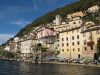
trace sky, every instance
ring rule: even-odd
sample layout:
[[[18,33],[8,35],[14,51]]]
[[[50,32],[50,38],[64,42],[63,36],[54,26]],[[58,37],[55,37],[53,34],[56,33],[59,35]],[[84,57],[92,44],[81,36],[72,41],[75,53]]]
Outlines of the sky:
[[[15,34],[19,32],[19,30],[29,24],[37,18],[47,13],[47,12],[55,10],[57,8],[62,7],[73,2],[78,1],[76,0],[0,0],[0,44],[4,43],[5,42],[10,38],[14,36]]]

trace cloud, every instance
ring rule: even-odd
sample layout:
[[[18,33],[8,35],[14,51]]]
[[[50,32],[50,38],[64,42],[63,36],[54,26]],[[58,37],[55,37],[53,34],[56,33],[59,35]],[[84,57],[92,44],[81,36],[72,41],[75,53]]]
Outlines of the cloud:
[[[26,21],[22,19],[21,19],[14,21],[10,21],[10,24],[17,25],[21,27],[25,26],[26,25],[32,23],[30,21]]]
[[[0,34],[0,44],[1,44],[7,41],[7,39],[8,41],[10,37],[11,38],[15,35],[13,34]]]

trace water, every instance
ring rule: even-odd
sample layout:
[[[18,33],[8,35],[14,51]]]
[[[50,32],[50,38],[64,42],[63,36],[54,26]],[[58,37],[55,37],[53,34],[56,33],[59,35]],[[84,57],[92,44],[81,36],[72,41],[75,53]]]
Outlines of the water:
[[[75,66],[60,65],[45,64],[40,64],[42,65],[38,64],[32,64],[20,62],[12,61],[6,61],[0,60],[0,75],[100,75],[100,68],[93,67],[89,67]]]

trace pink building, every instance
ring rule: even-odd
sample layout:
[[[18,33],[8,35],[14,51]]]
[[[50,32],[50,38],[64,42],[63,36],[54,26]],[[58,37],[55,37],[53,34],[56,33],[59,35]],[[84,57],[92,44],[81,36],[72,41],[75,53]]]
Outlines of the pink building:
[[[37,33],[37,39],[49,37],[51,36],[55,36],[56,35],[56,31],[55,33],[54,29],[46,27],[42,27]]]

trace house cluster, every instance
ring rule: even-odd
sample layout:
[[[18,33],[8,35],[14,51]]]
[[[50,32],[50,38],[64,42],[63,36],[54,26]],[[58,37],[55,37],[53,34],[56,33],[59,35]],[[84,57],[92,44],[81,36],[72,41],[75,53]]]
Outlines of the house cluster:
[[[63,21],[61,16],[59,15],[56,16],[52,23],[50,23],[46,25],[41,25],[34,28],[30,33],[26,35],[22,38],[15,37],[13,40],[9,41],[10,42],[6,45],[5,50],[12,51],[17,52],[15,51],[20,51],[21,53],[21,57],[23,58],[27,58],[31,56],[31,54],[34,55],[41,55],[48,59],[52,57],[67,58],[69,59],[70,58],[76,59],[82,57],[93,57],[94,53],[97,53],[97,45],[98,41],[100,38],[100,25],[96,25],[94,22],[90,21],[83,21],[82,18],[83,17],[87,15],[86,12],[92,13],[99,11],[99,6],[96,5],[87,9],[85,12],[81,11],[70,14],[67,15],[65,21]],[[36,51],[34,47],[35,47],[37,43],[39,45],[46,48],[47,50],[47,51],[43,53],[40,51]]]

